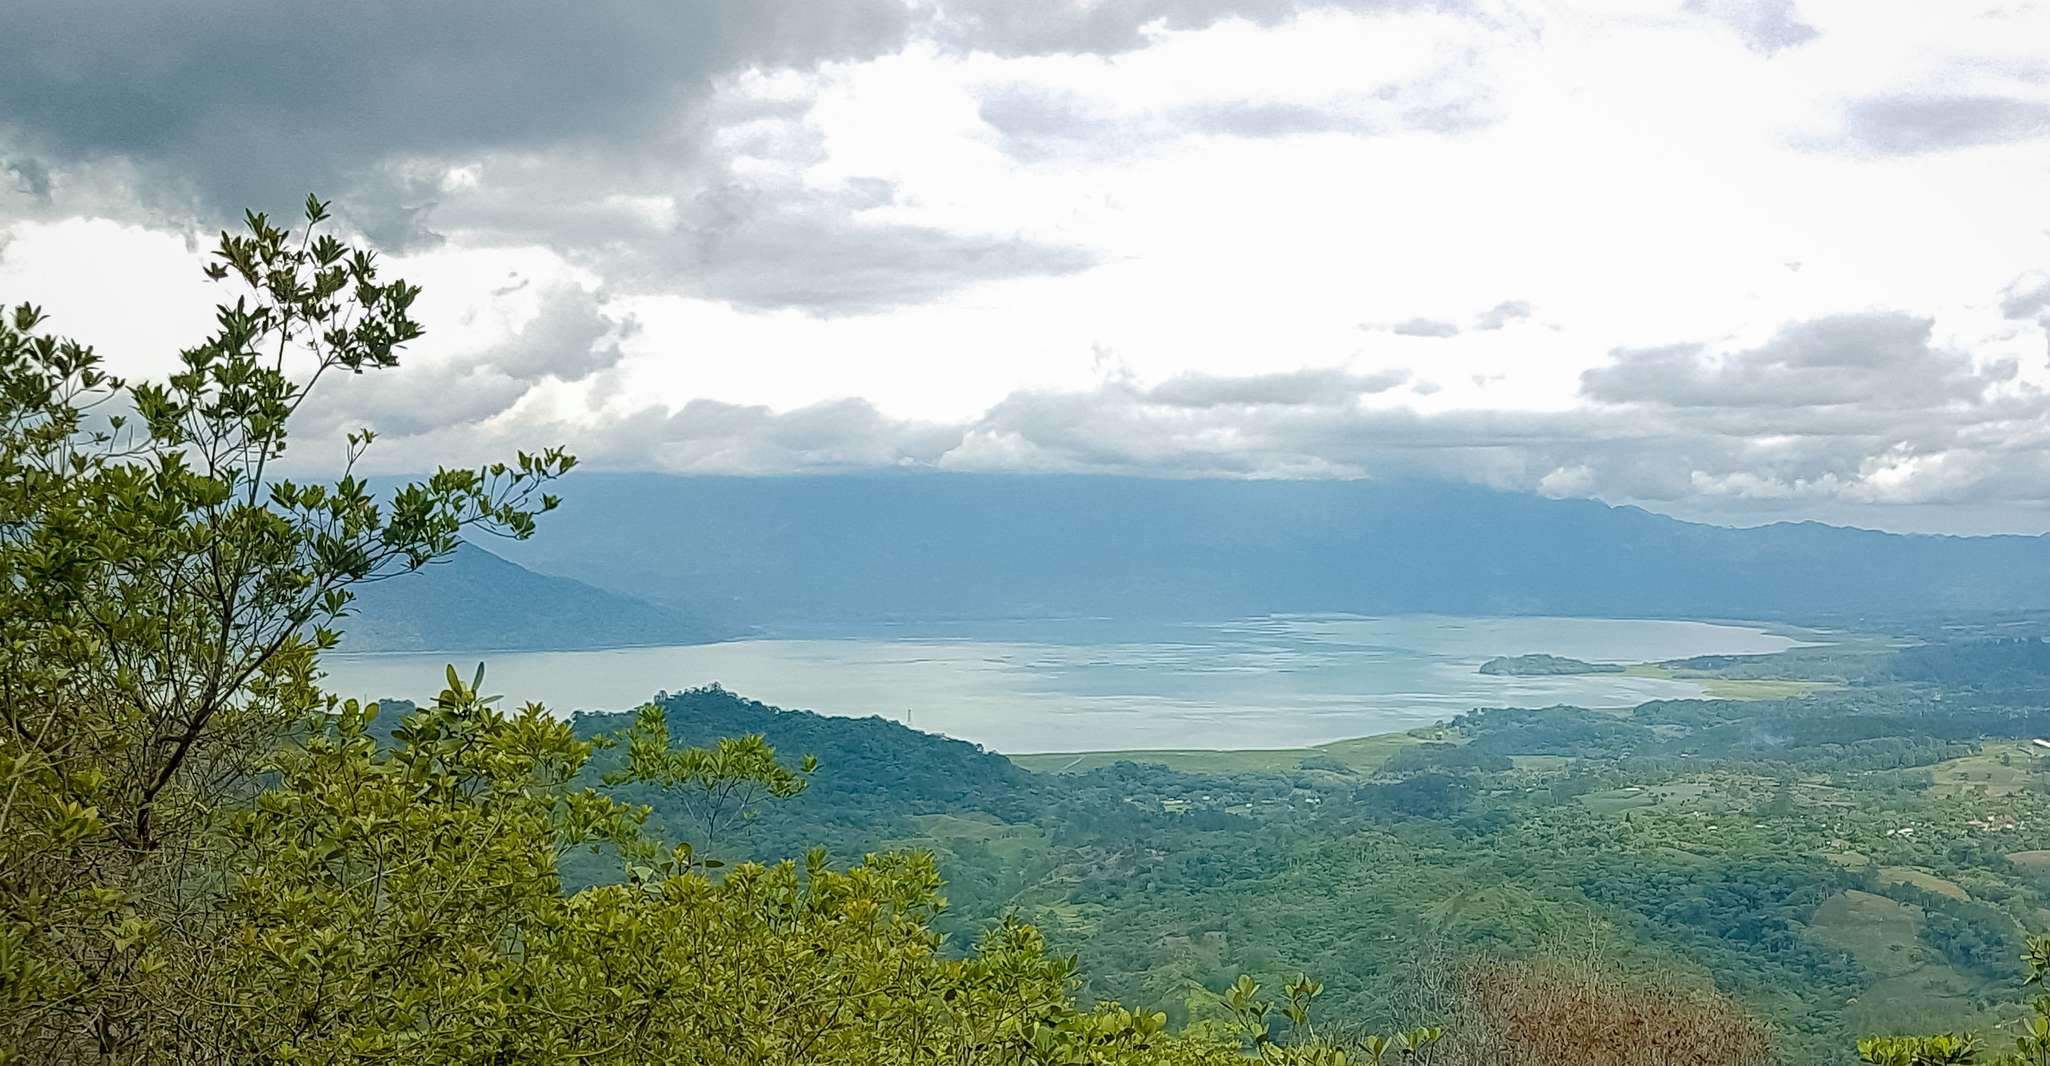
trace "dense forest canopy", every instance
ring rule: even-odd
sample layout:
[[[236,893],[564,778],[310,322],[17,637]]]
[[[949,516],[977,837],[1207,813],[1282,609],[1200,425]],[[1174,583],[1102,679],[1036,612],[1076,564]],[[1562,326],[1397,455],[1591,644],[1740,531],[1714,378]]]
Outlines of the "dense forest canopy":
[[[815,790],[761,810],[729,846],[767,858],[826,841],[843,854],[911,844],[940,855],[950,904],[937,923],[965,935],[1003,914],[1030,918],[1056,947],[1079,952],[1089,994],[1159,1004],[1176,1022],[1205,1016],[1206,995],[1247,973],[1270,980],[1305,970],[1323,981],[1328,1012],[1367,1025],[1401,1025],[1417,982],[1483,960],[1595,958],[1635,996],[1660,979],[1712,985],[1776,1028],[1775,1044],[1790,1062],[1854,1061],[1860,1035],[1976,1024],[1992,1033],[2026,1010],[2017,983],[2028,930],[2041,927],[2050,839],[2050,755],[2032,742],[2050,728],[2035,684],[1946,691],[1890,679],[1934,652],[1829,654],[1810,649],[1774,658],[1789,677],[1864,675],[1872,680],[1785,698],[1662,700],[1624,711],[1487,709],[1371,747],[1335,743],[1277,769],[1262,752],[1242,752],[1242,769],[1219,769],[1233,753],[1184,753],[1201,771],[1142,761],[1089,762],[1067,773],[1019,774],[1007,759],[878,718],[847,719],[774,709],[716,688],[667,695],[661,703],[682,735],[701,738],[746,731],[819,758]],[[1943,648],[1945,658],[1998,660],[2014,653],[2007,641],[1962,640]],[[594,736],[621,725],[611,716],[584,716],[577,728]],[[654,799],[651,819],[686,827],[681,810]],[[1077,761],[1059,755],[1030,761],[1050,769]],[[1725,667],[1743,675],[1759,669],[1747,656]]]
[[[466,529],[528,537],[558,499],[540,490],[575,462],[554,448],[471,470],[449,470],[375,498],[353,474],[327,485],[275,477],[294,411],[326,373],[388,372],[423,330],[408,314],[419,289],[380,277],[374,256],[321,231],[328,205],[310,197],[298,230],[252,214],[242,235],[223,235],[207,276],[242,290],[166,381],[129,383],[107,376],[91,349],[46,331],[41,313],[23,304],[0,321],[0,786],[0,1058],[26,1062],[763,1062],[1226,1063],[1249,1048],[1274,1061],[1340,1062],[1307,1017],[1317,985],[1297,979],[1273,999],[1249,978],[1232,986],[1215,1027],[1169,1036],[1161,1014],[1077,1002],[1073,961],[1051,954],[1032,926],[1001,920],[956,954],[930,926],[941,884],[930,855],[893,850],[838,868],[814,851],[799,861],[732,865],[712,852],[712,830],[762,798],[803,794],[812,764],[788,767],[757,734],[678,748],[656,706],[615,735],[587,739],[534,704],[510,711],[450,667],[440,697],[380,726],[378,709],[320,693],[317,656],[335,645],[356,587],[450,556]],[[601,786],[625,786],[695,813],[699,842],[651,834],[648,807],[623,802]],[[566,891],[560,863],[592,846],[613,856],[612,876]],[[1354,1042],[1417,1053],[1438,1041],[1436,1029]],[[620,757],[597,781],[582,776],[595,749]],[[367,430],[347,438],[351,467],[375,439]],[[1296,1035],[1286,1048],[1270,1039],[1280,1017]]]
[[[31,0],[0,4],[0,1066],[2050,1066],[2050,140],[2050,0],[596,0]]]
[[[984,749],[888,723],[774,709],[716,687],[666,694],[630,713],[563,718],[489,694],[488,670],[447,671],[432,702],[367,704],[322,692],[319,668],[362,588],[456,555],[466,532],[530,538],[574,459],[554,448],[374,494],[360,477],[306,484],[274,475],[295,410],[326,373],[390,372],[421,330],[408,314],[418,289],[381,278],[375,257],[322,232],[327,206],[311,198],[296,229],[253,214],[243,235],[223,236],[208,275],[241,291],[165,382],[121,382],[24,304],[0,323],[0,1062],[34,1063],[849,1063],[1146,1066],[1749,1064],[1862,1060],[1894,1066],[1980,1061],[1977,1037],[1856,1034],[1985,1025],[2026,1013],[2015,990],[2050,973],[2050,943],[2025,934],[2050,918],[2050,772],[2043,768],[2045,645],[2036,637],[1830,648],[1644,665],[1670,674],[1785,686],[1775,698],[1658,701],[1627,709],[1482,709],[1412,733],[1325,745],[1294,764],[1196,772],[1131,759],[1040,774]],[[2050,1062],[2050,1002],[2039,1002],[2005,1062]],[[346,439],[351,465],[375,440],[367,430]]]

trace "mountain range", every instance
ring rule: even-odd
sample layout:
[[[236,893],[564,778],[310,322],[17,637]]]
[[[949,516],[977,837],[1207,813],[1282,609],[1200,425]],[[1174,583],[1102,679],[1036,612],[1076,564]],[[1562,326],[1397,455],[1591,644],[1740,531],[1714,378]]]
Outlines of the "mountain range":
[[[646,644],[697,643],[734,634],[687,611],[605,591],[575,580],[536,573],[472,544],[464,544],[450,557],[419,570],[357,586],[351,615],[342,620],[343,652],[580,649]]]
[[[1209,619],[1273,613],[1349,612],[1773,619],[1818,622],[2025,610],[2050,606],[2050,537],[1905,535],[1808,523],[1733,528],[1686,522],[1634,508],[1426,482],[1145,479],[1113,476],[921,474],[711,477],[581,472],[563,485],[564,504],[532,539],[500,548],[512,562],[681,615],[632,614],[648,631],[722,633],[810,624],[850,625],[1008,618]],[[569,629],[586,638],[618,630],[603,615],[623,608],[581,592],[567,600],[585,612]]]

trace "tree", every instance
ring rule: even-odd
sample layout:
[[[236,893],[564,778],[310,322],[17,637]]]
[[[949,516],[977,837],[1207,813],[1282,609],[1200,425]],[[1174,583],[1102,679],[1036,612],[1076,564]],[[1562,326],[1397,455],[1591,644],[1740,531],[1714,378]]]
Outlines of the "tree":
[[[2020,1021],[2013,1041],[2014,1051],[1990,1060],[1980,1058],[1984,1046],[1976,1035],[1949,1033],[1927,1036],[1886,1036],[1859,1041],[1860,1061],[1878,1066],[1960,1066],[1983,1063],[1987,1066],[2050,1066],[2050,993],[2033,1000],[2033,1015]],[[2026,966],[2025,987],[2032,986],[2043,992],[2050,988],[2050,937],[2030,937],[2022,960]]]
[[[25,305],[0,322],[0,1060],[57,1063],[749,1064],[1072,1066],[1229,1066],[1250,1050],[1277,1066],[1339,1066],[1346,1054],[1307,1025],[1308,982],[1292,986],[1286,1012],[1305,1039],[1285,1046],[1249,1023],[1239,1042],[1167,1033],[1164,1014],[1078,1004],[1075,960],[1052,955],[1032,926],[1004,920],[960,958],[945,953],[930,920],[943,903],[930,854],[880,854],[838,871],[816,851],[802,864],[718,866],[698,849],[649,837],[646,811],[595,790],[583,773],[594,746],[536,704],[508,713],[450,669],[443,693],[380,739],[375,709],[322,695],[316,670],[357,585],[429,564],[471,530],[525,537],[556,500],[540,490],[574,462],[557,449],[476,470],[443,470],[380,501],[353,472],[373,434],[351,434],[340,480],[303,485],[272,476],[291,418],[324,374],[386,370],[422,331],[408,314],[419,290],[379,279],[374,257],[319,231],[327,208],[310,197],[298,233],[251,214],[245,236],[223,235],[208,276],[246,287],[166,382],[129,385],[105,374],[92,350],[44,331],[42,314]],[[812,767],[785,768],[760,736],[675,749],[660,709],[648,709],[628,732],[620,783],[691,797],[708,840],[761,799],[796,795]],[[556,870],[575,848],[613,848],[625,861],[618,881],[565,893]]]
[[[206,274],[246,290],[217,308],[215,332],[179,354],[180,370],[164,381],[129,384],[109,375],[91,348],[46,332],[43,314],[25,303],[0,320],[0,1046],[41,1061],[155,1046],[168,1019],[151,1014],[174,956],[199,954],[208,940],[209,859],[217,809],[247,796],[251,770],[279,738],[326,704],[316,685],[317,653],[332,646],[353,585],[419,567],[451,551],[465,530],[525,537],[556,500],[540,489],[574,463],[558,449],[475,470],[443,470],[380,501],[353,471],[374,437],[368,430],[348,436],[345,475],[331,484],[302,484],[274,477],[291,418],[324,375],[388,370],[423,330],[409,313],[420,290],[402,281],[381,281],[375,256],[321,231],[327,205],[310,197],[296,233],[253,213],[240,236],[223,233]]]
[[[609,784],[641,783],[659,789],[681,810],[693,838],[681,842],[676,858],[686,869],[694,862],[717,866],[724,861],[713,857],[693,858],[694,851],[709,853],[724,836],[759,815],[757,805],[763,798],[789,799],[803,793],[817,767],[817,758],[807,755],[795,771],[777,761],[774,750],[760,733],[721,738],[711,747],[676,747],[671,740],[664,708],[657,703],[642,708],[621,738],[603,738],[607,747],[623,741],[626,750],[624,767],[605,776]]]
[[[834,871],[817,852],[802,864],[738,864],[715,881],[680,848],[674,861],[649,866],[661,846],[638,835],[644,814],[578,783],[592,746],[537,705],[506,714],[453,673],[439,699],[408,716],[382,747],[368,729],[376,710],[346,703],[323,731],[275,759],[276,784],[234,820],[220,947],[177,1061],[454,1064],[460,1063],[747,1064],[1077,1063],[1219,1066],[1239,1060],[1225,1047],[1171,1038],[1160,1015],[1075,1007],[1074,960],[1049,956],[1036,930],[1012,921],[993,928],[966,959],[947,959],[927,922],[940,903],[938,874],[928,854],[871,855],[853,869]],[[571,894],[561,892],[555,866],[565,851],[600,842],[623,849],[636,876]]]
[[[1451,1012],[1454,1031],[1447,1057],[1453,1062],[1510,1066],[1760,1066],[1779,1061],[1774,1033],[1731,998],[1655,976],[1649,980],[1626,980],[1595,957],[1558,955],[1523,962],[1485,961],[1469,965],[1456,974]]]
[[[332,701],[317,688],[317,655],[333,646],[354,585],[420,567],[451,551],[466,530],[525,537],[556,500],[540,490],[574,463],[557,449],[476,470],[443,470],[380,501],[353,472],[374,435],[349,436],[344,476],[328,485],[274,477],[292,417],[327,373],[386,371],[423,331],[410,314],[418,289],[380,278],[374,256],[320,231],[327,207],[310,198],[297,233],[251,214],[244,235],[223,234],[207,274],[245,288],[165,382],[128,384],[106,373],[93,350],[45,331],[43,314],[24,304],[0,320],[0,1058],[36,1062],[945,1062],[1195,1062],[1210,1049],[1181,1042],[1171,1060],[1160,1016],[1075,1008],[1073,961],[1051,957],[1029,926],[1004,924],[969,959],[943,959],[926,920],[941,901],[930,856],[875,856],[852,869],[741,866],[714,882],[684,848],[669,853],[639,834],[645,813],[573,784],[590,748],[537,706],[507,716],[458,678],[379,745],[368,731],[375,710]],[[678,753],[658,715],[628,740],[630,778],[702,796],[713,824],[746,809],[754,788],[785,796],[802,786],[757,737]],[[604,843],[627,855],[631,878],[572,895],[562,893],[554,869],[566,848]]]

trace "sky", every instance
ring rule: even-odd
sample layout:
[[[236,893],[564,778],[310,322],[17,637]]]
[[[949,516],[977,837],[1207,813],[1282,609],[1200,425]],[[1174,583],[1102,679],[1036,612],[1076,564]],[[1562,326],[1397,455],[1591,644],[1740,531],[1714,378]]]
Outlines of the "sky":
[[[354,2],[341,8],[234,0],[74,0],[10,10],[0,42],[0,302],[34,301],[124,374],[159,374],[208,329],[220,291],[199,276],[214,235],[249,207],[289,215],[309,191],[331,199],[342,231],[381,250],[389,273],[420,283],[426,333],[395,370],[321,383],[293,453],[308,470],[339,461],[346,429],[377,428],[372,469],[409,472],[561,443],[595,467],[705,473],[906,469],[1099,472],[1165,476],[1446,478],[1735,524],[1811,519],[1936,532],[2050,531],[2050,1],[1903,0],[669,0]]]

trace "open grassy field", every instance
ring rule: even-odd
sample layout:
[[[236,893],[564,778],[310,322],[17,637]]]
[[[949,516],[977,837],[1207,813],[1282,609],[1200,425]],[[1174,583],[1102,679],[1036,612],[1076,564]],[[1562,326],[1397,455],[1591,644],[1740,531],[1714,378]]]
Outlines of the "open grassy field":
[[[1942,966],[1942,959],[1920,939],[1925,916],[1919,908],[1878,895],[1850,889],[1828,899],[1815,912],[1809,931],[1816,939],[1852,954],[1863,968],[1892,978],[1931,966]]]
[[[1659,805],[1660,799],[1650,791],[1634,786],[1622,788],[1597,792],[1580,797],[1582,803],[1590,809],[1604,813],[1615,813],[1621,811]]]
[[[1968,893],[1956,883],[1915,867],[1903,866],[1881,866],[1877,873],[1883,884],[1907,883],[1924,890],[1962,900],[1970,898]]]
[[[2050,754],[2027,744],[2008,741],[1989,741],[1978,754],[1939,763],[1931,768],[1932,792],[1955,795],[1979,794],[1988,797],[2008,796],[2022,790],[2032,778],[2039,777],[2050,765]]]
[[[1580,797],[1581,802],[1590,809],[1604,813],[1614,813],[1634,809],[1666,805],[1680,805],[1699,799],[1710,791],[1710,785],[1705,781],[1675,781],[1648,786],[1631,785],[1592,793]]]
[[[929,846],[936,842],[973,841],[982,845],[999,858],[1011,862],[1021,861],[1029,855],[1044,851],[1049,845],[1046,835],[1034,826],[1006,823],[990,815],[972,813],[963,815],[941,814],[917,815],[910,818],[923,835],[900,843],[915,847]]]
[[[1768,678],[1727,678],[1696,671],[1681,670],[1658,663],[1640,663],[1627,666],[1623,672],[1625,676],[1692,681],[1703,686],[1706,697],[1716,699],[1773,699],[1792,698],[1839,687],[1836,683],[1824,681]]]
[[[1342,740],[1312,747],[1268,749],[1216,750],[1147,750],[1028,754],[1009,756],[1014,763],[1033,772],[1080,772],[1108,766],[1121,761],[1162,764],[1178,771],[1220,773],[1294,770],[1307,758],[1320,756],[1333,759],[1361,772],[1374,770],[1398,749],[1431,740],[1454,740],[1435,726],[1417,730]]]
[[[2013,1010],[1982,1010],[1973,1003],[1977,983],[1948,964],[1921,936],[1926,919],[1922,909],[1869,893],[1850,889],[1833,897],[1817,909],[1807,934],[1815,940],[1853,955],[1861,967],[1882,977],[1864,995],[1844,1005],[1846,1020],[1853,1031],[1875,1033],[1922,1032],[1956,1025],[1959,1018],[1977,1017],[1983,1030],[2013,1015]]]
[[[1793,698],[1839,687],[1836,683],[1830,682],[1778,679],[1696,678],[1704,689],[1705,696],[1712,699],[1772,699]]]

